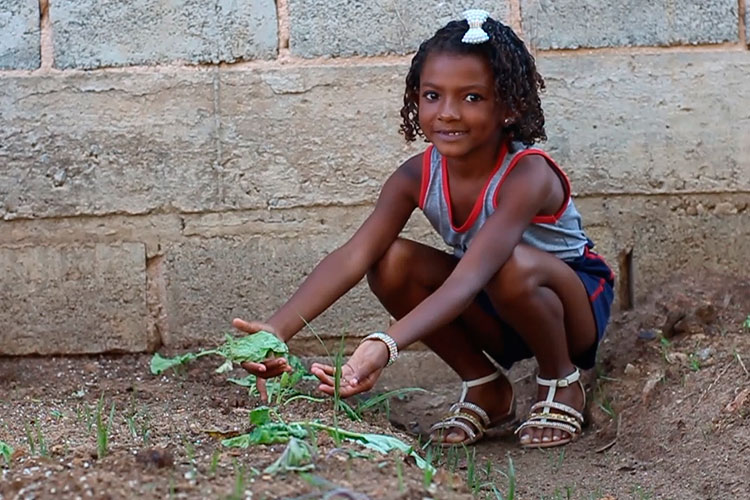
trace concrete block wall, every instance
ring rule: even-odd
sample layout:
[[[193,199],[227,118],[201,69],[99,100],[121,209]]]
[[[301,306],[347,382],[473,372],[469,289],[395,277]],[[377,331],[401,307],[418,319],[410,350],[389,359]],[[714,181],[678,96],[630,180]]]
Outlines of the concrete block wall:
[[[148,351],[163,346],[185,348],[220,341],[233,316],[263,319],[280,305],[323,256],[344,242],[367,216],[388,173],[425,144],[406,145],[397,130],[404,78],[417,44],[469,5],[485,8],[512,26],[534,49],[548,89],[543,97],[549,140],[545,145],[570,175],[587,229],[620,277],[620,306],[626,307],[672,273],[704,267],[746,275],[750,243],[750,40],[746,0],[664,0],[623,3],[557,0],[516,0],[436,2],[425,0],[291,0],[132,2],[109,0],[0,0],[0,305],[0,355]],[[389,318],[362,283],[312,325],[321,336],[361,335],[384,326]],[[406,235],[439,244],[420,214],[415,214]],[[295,339],[299,349],[312,354],[320,347],[309,331]]]

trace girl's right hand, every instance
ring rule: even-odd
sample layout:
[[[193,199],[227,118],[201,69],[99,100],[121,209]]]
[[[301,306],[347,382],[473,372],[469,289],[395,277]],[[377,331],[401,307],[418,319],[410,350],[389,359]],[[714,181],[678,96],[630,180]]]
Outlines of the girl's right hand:
[[[286,358],[281,357],[279,358],[269,358],[259,363],[246,361],[240,365],[251,374],[256,376],[256,384],[262,401],[267,403],[266,379],[275,377],[287,372],[293,371]],[[263,330],[278,335],[272,326],[256,321],[248,322],[238,318],[234,318],[232,324],[235,328],[247,334],[253,334]]]

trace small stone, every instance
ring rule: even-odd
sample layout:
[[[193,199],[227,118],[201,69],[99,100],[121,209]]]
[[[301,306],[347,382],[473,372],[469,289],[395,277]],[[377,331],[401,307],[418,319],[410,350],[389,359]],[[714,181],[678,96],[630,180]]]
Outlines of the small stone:
[[[738,213],[737,207],[733,203],[727,202],[720,202],[715,206],[714,213],[718,215],[730,215]]]
[[[750,395],[750,388],[746,388],[737,395],[734,400],[725,407],[724,411],[728,413],[734,413],[738,411],[745,403]]]
[[[698,214],[696,207],[691,205],[692,206],[688,206],[686,210],[686,213],[691,216],[694,216]]]
[[[671,364],[678,364],[685,365],[688,363],[689,357],[687,354],[679,352],[670,352],[665,355],[666,361]]]
[[[715,352],[713,348],[709,347],[697,351],[696,354],[701,361],[705,361],[711,357],[713,356],[714,352]]]
[[[648,329],[650,330],[643,330],[639,332],[638,338],[642,340],[646,340],[648,341],[656,339],[658,335],[657,336],[657,331],[652,329]]]
[[[632,364],[631,363],[627,363],[624,369],[624,374],[627,376],[635,378],[639,375],[640,375],[640,370]]]

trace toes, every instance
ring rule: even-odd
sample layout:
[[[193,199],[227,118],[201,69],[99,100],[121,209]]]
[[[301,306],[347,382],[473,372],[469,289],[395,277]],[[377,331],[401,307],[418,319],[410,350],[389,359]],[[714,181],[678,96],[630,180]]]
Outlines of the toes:
[[[544,443],[548,443],[552,441],[552,433],[553,435],[552,429],[544,429],[541,434],[541,442]]]
[[[520,440],[521,444],[538,444],[542,442],[542,431],[539,429],[530,429],[520,436]]]
[[[551,440],[554,441],[560,441],[563,437],[563,435],[561,431],[556,429],[554,431],[553,429]]]

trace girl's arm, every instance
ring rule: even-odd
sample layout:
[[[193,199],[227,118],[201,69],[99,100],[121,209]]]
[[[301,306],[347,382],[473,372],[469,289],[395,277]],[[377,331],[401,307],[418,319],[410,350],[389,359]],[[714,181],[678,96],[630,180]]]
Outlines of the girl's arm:
[[[556,212],[565,200],[565,195],[561,180],[541,155],[531,155],[523,157],[501,185],[497,209],[480,230],[448,279],[430,296],[388,330],[388,334],[396,340],[399,346],[406,346],[418,340],[430,331],[453,320],[462,313],[505,263],[521,240],[523,233],[534,217],[540,214]]]
[[[284,341],[288,341],[302,328],[325,310],[361,280],[378,259],[384,254],[403,228],[418,203],[421,175],[421,155],[417,155],[406,162],[393,173],[383,186],[374,210],[348,242],[324,258],[314,269],[288,301],[265,322]]]
[[[400,349],[409,345],[435,329],[453,320],[463,312],[509,258],[514,248],[521,240],[522,234],[536,215],[556,212],[565,200],[566,196],[559,178],[542,157],[537,155],[523,157],[501,185],[497,209],[477,234],[468,249],[446,281],[434,292],[409,313],[390,327],[386,333],[394,339]],[[383,342],[367,342],[360,345],[342,369],[341,397],[346,397],[371,389],[388,359],[388,350]],[[332,367],[314,363],[312,371],[321,381],[320,390],[330,394],[334,392],[334,372]]]

